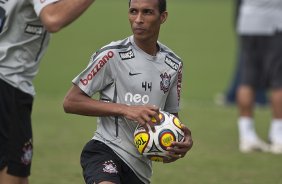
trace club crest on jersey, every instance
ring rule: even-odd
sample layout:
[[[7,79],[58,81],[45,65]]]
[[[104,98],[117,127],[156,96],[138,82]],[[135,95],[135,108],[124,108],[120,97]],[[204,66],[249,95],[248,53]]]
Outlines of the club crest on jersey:
[[[126,60],[130,59],[135,58],[134,54],[132,50],[128,50],[130,51],[123,52],[119,52],[119,54],[122,60]]]
[[[166,56],[165,59],[165,63],[174,70],[177,71],[179,67],[179,64],[175,62],[175,61],[170,58]]]
[[[165,71],[165,73],[160,75],[161,79],[160,85],[160,89],[165,93],[169,90],[170,85],[171,75],[166,73]]]

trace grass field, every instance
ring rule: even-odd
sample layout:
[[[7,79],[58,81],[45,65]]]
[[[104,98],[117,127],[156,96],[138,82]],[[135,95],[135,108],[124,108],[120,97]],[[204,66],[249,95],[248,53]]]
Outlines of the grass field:
[[[169,18],[162,28],[160,40],[176,52],[184,61],[184,76],[182,98],[182,110],[180,114],[182,121],[193,131],[194,146],[186,157],[172,164],[155,163],[152,184],[282,184],[282,156],[263,153],[241,154],[237,148],[237,128],[236,124],[237,112],[235,107],[224,108],[216,106],[213,101],[214,95],[224,90],[230,80],[234,62],[236,48],[235,37],[233,30],[232,5],[232,0],[170,0],[168,4]],[[80,152],[85,143],[91,138],[96,127],[95,118],[64,114],[62,107],[62,103],[64,96],[71,85],[71,81],[87,64],[92,52],[113,40],[119,40],[131,34],[127,18],[127,0],[97,0],[96,4],[89,9],[85,14],[74,23],[59,33],[53,35],[49,48],[43,60],[40,71],[35,80],[35,84],[37,91],[33,112],[33,124],[35,149],[30,184],[84,184],[79,163]],[[269,109],[256,109],[257,132],[265,139],[267,138],[268,124],[270,117]]]

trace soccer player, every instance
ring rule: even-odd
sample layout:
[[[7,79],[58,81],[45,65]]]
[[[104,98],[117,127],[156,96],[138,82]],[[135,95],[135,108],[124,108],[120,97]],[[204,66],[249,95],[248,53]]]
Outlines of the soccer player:
[[[215,99],[215,103],[218,105],[230,106],[231,105],[236,105],[237,91],[239,87],[242,70],[242,57],[241,50],[240,41],[238,41],[238,46],[236,56],[236,61],[234,71],[232,75],[232,78],[229,85],[224,93],[220,93],[216,95]],[[254,100],[256,105],[259,107],[264,107],[268,105],[268,101],[267,94],[265,89],[257,89],[256,91],[255,98]],[[236,29],[239,13],[240,7],[242,3],[242,0],[235,0],[234,3],[234,26]]]
[[[282,154],[282,51],[282,0],[243,0],[241,5],[238,23],[238,32],[240,36],[242,47],[242,55],[243,59],[242,68],[242,80],[237,94],[239,113],[238,123],[239,133],[239,149],[243,152],[248,152],[257,150],[266,151],[270,151],[276,154]],[[255,94],[259,88],[263,88],[270,89],[270,99],[272,114],[272,118],[270,126],[269,137],[271,144],[270,146],[260,139],[256,133],[254,119],[254,98]]]
[[[113,42],[103,47],[92,55],[90,62],[86,69],[73,80],[73,85],[67,94],[64,101],[64,110],[69,113],[98,117],[97,125],[97,129],[92,140],[87,143],[82,152],[81,157],[81,163],[83,170],[84,179],[87,184],[99,183],[108,184],[149,184],[152,172],[151,160],[139,154],[134,144],[133,137],[134,131],[138,124],[153,126],[149,123],[152,117],[159,121],[158,113],[160,108],[178,116],[181,87],[183,64],[180,58],[167,47],[158,41],[158,37],[161,25],[166,21],[168,14],[166,10],[166,0],[130,0],[129,6],[128,16],[133,35],[122,40]],[[170,159],[166,159],[165,162],[172,162],[184,156],[192,146],[192,139],[190,130],[186,126],[182,126],[185,133],[185,139],[183,143],[174,143],[168,150]],[[100,93],[100,98],[96,99],[92,98],[95,93]]]
[[[0,3],[0,184],[27,184],[31,166],[33,146],[31,119],[31,115],[33,99],[35,92],[32,81],[38,71],[40,61],[47,47],[51,32],[57,32],[80,16],[93,2],[93,0],[2,0]]]

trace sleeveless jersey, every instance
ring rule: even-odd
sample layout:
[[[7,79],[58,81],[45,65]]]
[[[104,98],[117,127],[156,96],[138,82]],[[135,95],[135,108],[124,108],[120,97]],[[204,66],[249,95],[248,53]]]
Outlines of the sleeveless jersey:
[[[149,104],[158,106],[161,109],[176,114],[179,110],[179,105],[182,76],[182,62],[179,57],[174,54],[171,50],[164,45],[158,42],[159,50],[156,56],[149,55],[139,48],[134,42],[133,35],[125,39],[110,43],[97,52],[92,55],[91,60],[87,68],[73,80],[73,83],[91,97],[96,93],[100,93],[100,100],[108,102],[132,105],[140,105]],[[117,155],[127,164],[144,183],[149,183],[152,171],[151,168],[151,161],[145,157],[140,155],[134,145],[133,136],[137,123],[128,120],[123,117],[99,117],[97,121],[97,129],[94,135],[93,139],[99,140],[105,143],[114,150]]]
[[[43,7],[58,0],[2,0],[0,3],[0,79],[1,79],[24,92],[34,96],[35,92],[32,82],[33,78],[37,74],[39,66],[39,62],[44,52],[47,47],[50,36],[44,28],[39,18],[39,14]]]

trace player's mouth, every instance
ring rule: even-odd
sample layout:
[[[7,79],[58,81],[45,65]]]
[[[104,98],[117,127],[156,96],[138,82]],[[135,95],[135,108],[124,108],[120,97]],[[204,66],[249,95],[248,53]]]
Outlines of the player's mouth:
[[[145,29],[141,28],[134,28],[133,30],[135,34],[143,34],[145,31]]]

